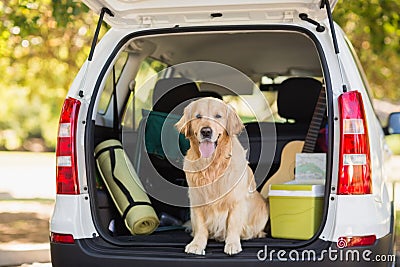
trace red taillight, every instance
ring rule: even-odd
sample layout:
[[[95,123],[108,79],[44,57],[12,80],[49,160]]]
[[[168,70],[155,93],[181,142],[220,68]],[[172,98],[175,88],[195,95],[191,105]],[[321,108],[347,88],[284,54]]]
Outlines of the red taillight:
[[[77,123],[80,105],[80,101],[72,98],[67,98],[64,102],[61,113],[59,125],[56,154],[56,164],[57,172],[56,176],[57,194],[79,194],[79,188],[76,162],[76,150],[75,146],[76,130]]]
[[[340,237],[338,240],[337,246],[340,248],[350,247],[361,246],[369,246],[374,244],[376,240],[376,236],[374,235],[370,235],[366,236],[360,236],[344,237]]]
[[[54,233],[52,232],[50,237],[50,241],[54,243],[60,243],[73,244],[74,242],[74,240],[73,235],[69,234],[64,234]]]
[[[370,160],[370,152],[368,131],[363,103],[361,94],[357,91],[351,91],[341,94],[338,99],[340,118],[340,141],[339,170],[338,194],[372,194],[372,186]]]

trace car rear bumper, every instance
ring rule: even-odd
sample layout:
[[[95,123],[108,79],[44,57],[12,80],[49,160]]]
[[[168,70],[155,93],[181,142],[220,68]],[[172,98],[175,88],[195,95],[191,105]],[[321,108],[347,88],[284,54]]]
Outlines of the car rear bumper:
[[[227,256],[220,251],[214,250],[208,251],[207,256],[202,256],[188,255],[183,252],[183,247],[168,248],[167,250],[160,247],[134,248],[119,248],[110,249],[109,247],[96,245],[95,239],[86,239],[78,240],[73,244],[69,244],[51,243],[51,255],[53,266],[57,267],[70,266],[94,266],[98,267],[107,266],[144,266],[148,267],[155,266],[160,266],[164,267],[173,266],[233,266],[298,266],[303,264],[307,266],[343,266],[391,266],[395,259],[392,249],[393,245],[393,236],[390,234],[377,240],[373,246],[338,249],[335,243],[319,241],[321,246],[326,248],[317,251],[310,250],[294,250],[271,249],[265,246],[258,249],[252,248],[245,249],[241,254],[234,256]]]

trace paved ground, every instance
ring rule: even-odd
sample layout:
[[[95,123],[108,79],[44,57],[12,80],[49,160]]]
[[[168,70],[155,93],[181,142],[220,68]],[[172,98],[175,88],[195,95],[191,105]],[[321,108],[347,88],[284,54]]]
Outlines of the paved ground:
[[[0,266],[17,266],[22,265],[25,267],[29,264],[36,263],[32,266],[45,266],[38,263],[46,263],[50,262],[49,244],[49,220],[53,207],[54,201],[50,200],[45,201],[43,200],[0,200]],[[48,264],[47,266],[52,266]]]
[[[48,240],[49,232],[49,219],[52,211],[55,195],[55,158],[54,153],[42,153],[0,152],[0,168],[1,172],[0,183],[0,266],[47,267],[51,266]]]

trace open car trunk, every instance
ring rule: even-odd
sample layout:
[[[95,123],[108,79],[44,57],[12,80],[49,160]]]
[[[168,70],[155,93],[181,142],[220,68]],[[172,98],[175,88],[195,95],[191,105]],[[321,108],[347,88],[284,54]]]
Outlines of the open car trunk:
[[[140,180],[141,185],[137,185],[146,193],[160,225],[146,234],[132,234],[132,227],[127,226],[125,221],[130,212],[116,203],[118,198],[104,178],[100,163],[94,159],[91,171],[96,174],[90,183],[94,196],[93,209],[97,227],[102,237],[117,246],[151,246],[175,248],[182,248],[192,239],[188,225],[190,213],[187,185],[182,167],[183,158],[188,148],[188,142],[174,129],[174,124],[182,115],[183,109],[190,101],[203,97],[216,97],[232,105],[246,126],[239,139],[248,152],[249,165],[254,172],[259,192],[270,177],[281,171],[285,171],[294,177],[294,168],[301,160],[295,160],[296,153],[305,152],[297,148],[289,153],[282,153],[293,141],[310,142],[310,137],[306,137],[312,122],[316,122],[314,113],[321,90],[326,94],[324,74],[325,62],[315,37],[309,32],[300,32],[294,27],[271,27],[255,26],[225,27],[207,27],[194,31],[190,28],[164,30],[139,37],[132,34],[105,78],[105,87],[97,97],[98,107],[94,131],[94,148],[108,140],[119,140],[125,156],[114,158],[114,167],[118,165],[118,161],[123,161],[132,168],[129,175]],[[305,180],[299,184],[318,185],[323,194],[313,195],[312,199],[321,199],[316,217],[304,222],[299,217],[293,216],[298,234],[286,237],[274,234],[274,225],[269,222],[266,227],[267,237],[242,242],[243,247],[259,247],[264,245],[290,247],[303,245],[317,239],[326,218],[325,185],[329,185],[329,143],[329,124],[331,119],[326,116],[327,103],[324,99],[322,113],[317,121],[315,144],[306,154],[318,155],[316,162],[304,156],[301,163],[316,165],[317,171],[308,168],[302,175]],[[274,212],[287,209],[289,217],[292,208],[278,202]],[[310,224],[314,224],[311,236],[301,235]],[[210,240],[208,248],[223,247],[222,243]],[[122,191],[127,195],[138,194],[128,188]],[[279,192],[291,193],[291,189],[279,188]],[[146,201],[138,197],[132,199],[137,202]],[[299,200],[294,193],[292,203]],[[277,230],[286,232],[278,226]]]

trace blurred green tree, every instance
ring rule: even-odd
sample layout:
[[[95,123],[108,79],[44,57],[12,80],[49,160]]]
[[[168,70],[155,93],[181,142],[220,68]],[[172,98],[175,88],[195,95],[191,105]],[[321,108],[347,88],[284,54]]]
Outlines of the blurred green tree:
[[[390,0],[349,1],[340,0],[333,13],[335,21],[343,28],[354,47],[358,55],[363,66],[375,98],[396,101],[400,100],[400,37],[400,1]]]
[[[44,140],[44,145],[54,149],[59,114],[62,102],[71,83],[80,66],[86,58],[89,52],[89,45],[92,38],[97,19],[84,4],[70,0],[7,0],[0,3],[0,73],[2,73],[0,97],[6,104],[0,105],[0,148],[15,149],[31,145],[33,140]]]

